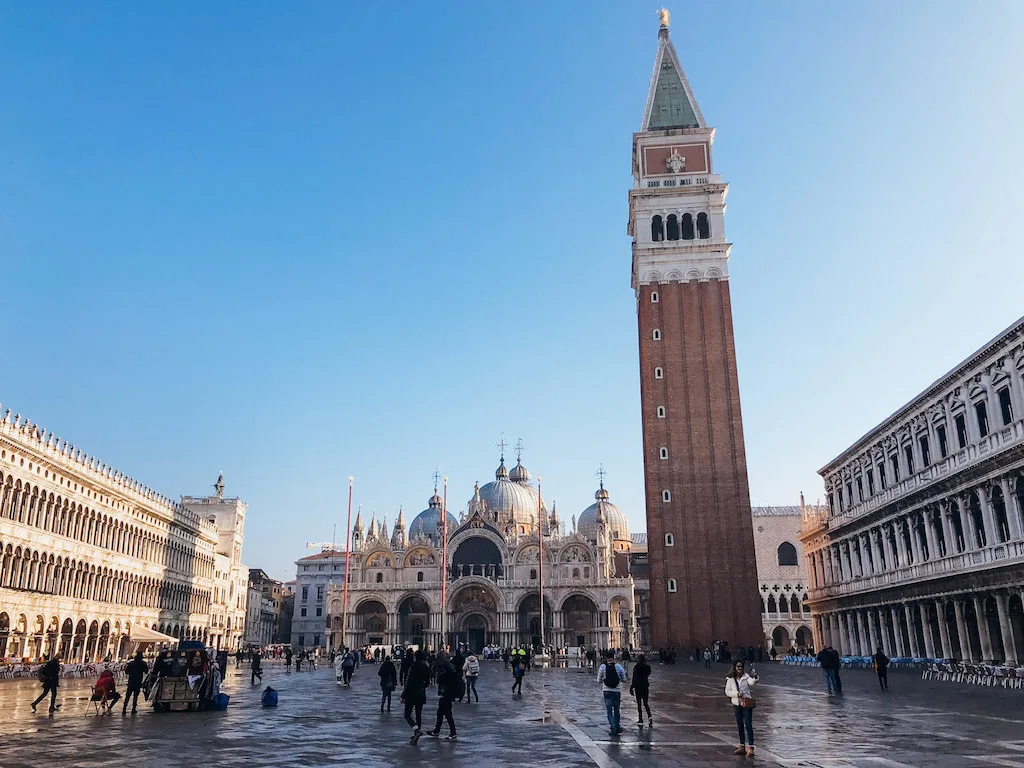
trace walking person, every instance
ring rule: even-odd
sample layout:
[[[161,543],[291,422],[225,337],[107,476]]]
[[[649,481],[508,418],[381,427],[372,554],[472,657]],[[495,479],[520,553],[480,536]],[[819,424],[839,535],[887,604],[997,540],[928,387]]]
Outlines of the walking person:
[[[756,671],[752,666],[750,674],[745,673],[744,661],[738,660],[733,663],[725,685],[725,694],[732,703],[738,730],[739,744],[733,754],[740,755],[746,754],[749,758],[754,756],[754,739],[752,725],[752,716],[755,702],[750,689],[758,680]]]
[[[623,666],[615,661],[614,652],[609,650],[606,655],[606,660],[601,665],[598,671],[598,679],[601,685],[610,729],[610,735],[615,736],[621,734],[623,730],[620,723],[621,717],[621,695],[620,682],[628,680]]]
[[[261,656],[257,653],[253,653],[251,660],[251,685],[256,685],[257,678],[261,683],[262,681]]]
[[[342,661],[343,685],[346,687],[350,687],[351,681],[356,665],[356,655],[351,651],[346,653]]]
[[[443,653],[438,653],[439,669],[436,676],[438,692],[438,705],[435,726],[427,735],[435,738],[439,736],[442,722],[447,719],[449,733],[446,737],[446,741],[456,741],[458,737],[452,707],[454,700],[465,694],[464,683],[455,668]]]
[[[653,727],[653,720],[649,705],[649,679],[651,672],[651,666],[647,663],[645,654],[640,653],[634,666],[632,676],[630,688],[630,694],[634,695],[637,704],[638,714],[637,725],[642,727],[644,722],[644,708],[646,708],[649,727]]]
[[[712,665],[712,654],[710,648],[706,648],[703,653],[704,665],[706,669],[711,669]]]
[[[382,694],[380,712],[384,712],[386,702],[387,712],[391,712],[391,698],[393,690],[397,687],[397,673],[396,668],[392,660],[388,657],[383,662],[378,672]]]
[[[471,653],[466,659],[465,668],[466,692],[466,700],[469,704],[471,694],[474,698],[476,703],[479,703],[479,697],[477,691],[476,685],[480,670],[480,663],[476,655]]]
[[[402,650],[400,669],[399,683],[404,686],[406,683],[408,675],[414,661],[414,654],[412,650],[408,648]]]
[[[887,670],[890,660],[883,652],[883,650],[880,646],[872,658],[873,663],[881,689],[885,691],[888,691]]]
[[[56,712],[60,707],[56,702],[56,696],[59,683],[60,663],[56,655],[51,655],[39,670],[38,677],[43,689],[41,694],[31,703],[31,708],[34,714],[38,705],[49,693],[50,697],[49,713]]]
[[[512,688],[512,695],[522,694],[522,688],[523,678],[525,674],[525,665],[519,658],[517,654],[513,659],[513,671],[514,682]]]
[[[823,671],[827,693],[831,695],[837,692],[837,683],[833,655],[831,648],[827,646],[820,651],[816,657]],[[838,659],[838,655],[834,658]]]
[[[122,717],[127,714],[129,699],[132,699],[132,714],[136,714],[138,696],[142,689],[143,682],[149,671],[148,664],[144,661],[143,654],[139,650],[132,661],[125,666],[126,681],[126,688],[122,712]]]
[[[410,667],[401,699],[404,705],[404,718],[413,730],[410,743],[415,745],[418,741],[422,732],[422,710],[426,700],[426,691],[430,684],[431,675],[423,650],[418,650]],[[405,653],[412,654],[408,648]],[[415,719],[411,716],[415,713]]]

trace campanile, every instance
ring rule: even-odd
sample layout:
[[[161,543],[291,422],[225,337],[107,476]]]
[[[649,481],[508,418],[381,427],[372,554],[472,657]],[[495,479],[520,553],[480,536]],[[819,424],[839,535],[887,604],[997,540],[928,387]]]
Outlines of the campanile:
[[[733,646],[761,646],[763,642],[729,288],[730,243],[726,239],[724,223],[728,186],[712,168],[713,128],[707,126],[670,40],[668,12],[662,12],[655,63],[640,130],[633,136],[633,187],[629,194],[629,233],[632,237],[632,282],[637,302],[650,582],[651,639],[656,647],[705,645],[719,639]]]

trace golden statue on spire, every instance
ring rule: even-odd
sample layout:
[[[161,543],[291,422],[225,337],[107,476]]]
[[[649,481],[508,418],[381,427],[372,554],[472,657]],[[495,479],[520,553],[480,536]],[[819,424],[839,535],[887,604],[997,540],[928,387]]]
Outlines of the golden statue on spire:
[[[657,11],[660,20],[660,24],[662,28],[668,28],[670,25],[670,11],[664,8],[662,8]]]

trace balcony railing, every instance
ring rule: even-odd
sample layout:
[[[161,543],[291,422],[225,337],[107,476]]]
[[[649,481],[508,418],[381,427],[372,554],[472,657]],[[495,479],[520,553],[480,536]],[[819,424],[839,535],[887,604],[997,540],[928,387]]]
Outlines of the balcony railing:
[[[992,545],[914,564],[862,578],[810,590],[809,599],[816,600],[839,597],[906,584],[949,574],[959,574],[1004,564],[1011,561],[1024,561],[1024,541],[1011,541]]]

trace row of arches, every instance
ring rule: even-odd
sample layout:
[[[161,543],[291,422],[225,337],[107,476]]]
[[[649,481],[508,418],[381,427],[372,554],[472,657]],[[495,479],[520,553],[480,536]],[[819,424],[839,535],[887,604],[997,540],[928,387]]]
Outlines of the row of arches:
[[[681,216],[670,214],[666,217],[659,215],[653,216],[651,220],[651,239],[656,242],[682,240],[707,239],[711,238],[710,223],[707,213],[702,212],[697,214],[696,219],[691,213],[686,213]]]
[[[192,586],[104,567],[99,568],[81,561],[19,546],[5,545],[0,540],[0,587],[11,589],[135,607],[144,607],[183,612],[209,613],[211,603],[211,591],[197,589]]]
[[[213,577],[214,563],[212,554],[197,553],[193,546],[101,513],[35,486],[0,472],[0,518],[5,518],[98,547],[149,562],[157,562],[177,571],[199,576]]]

